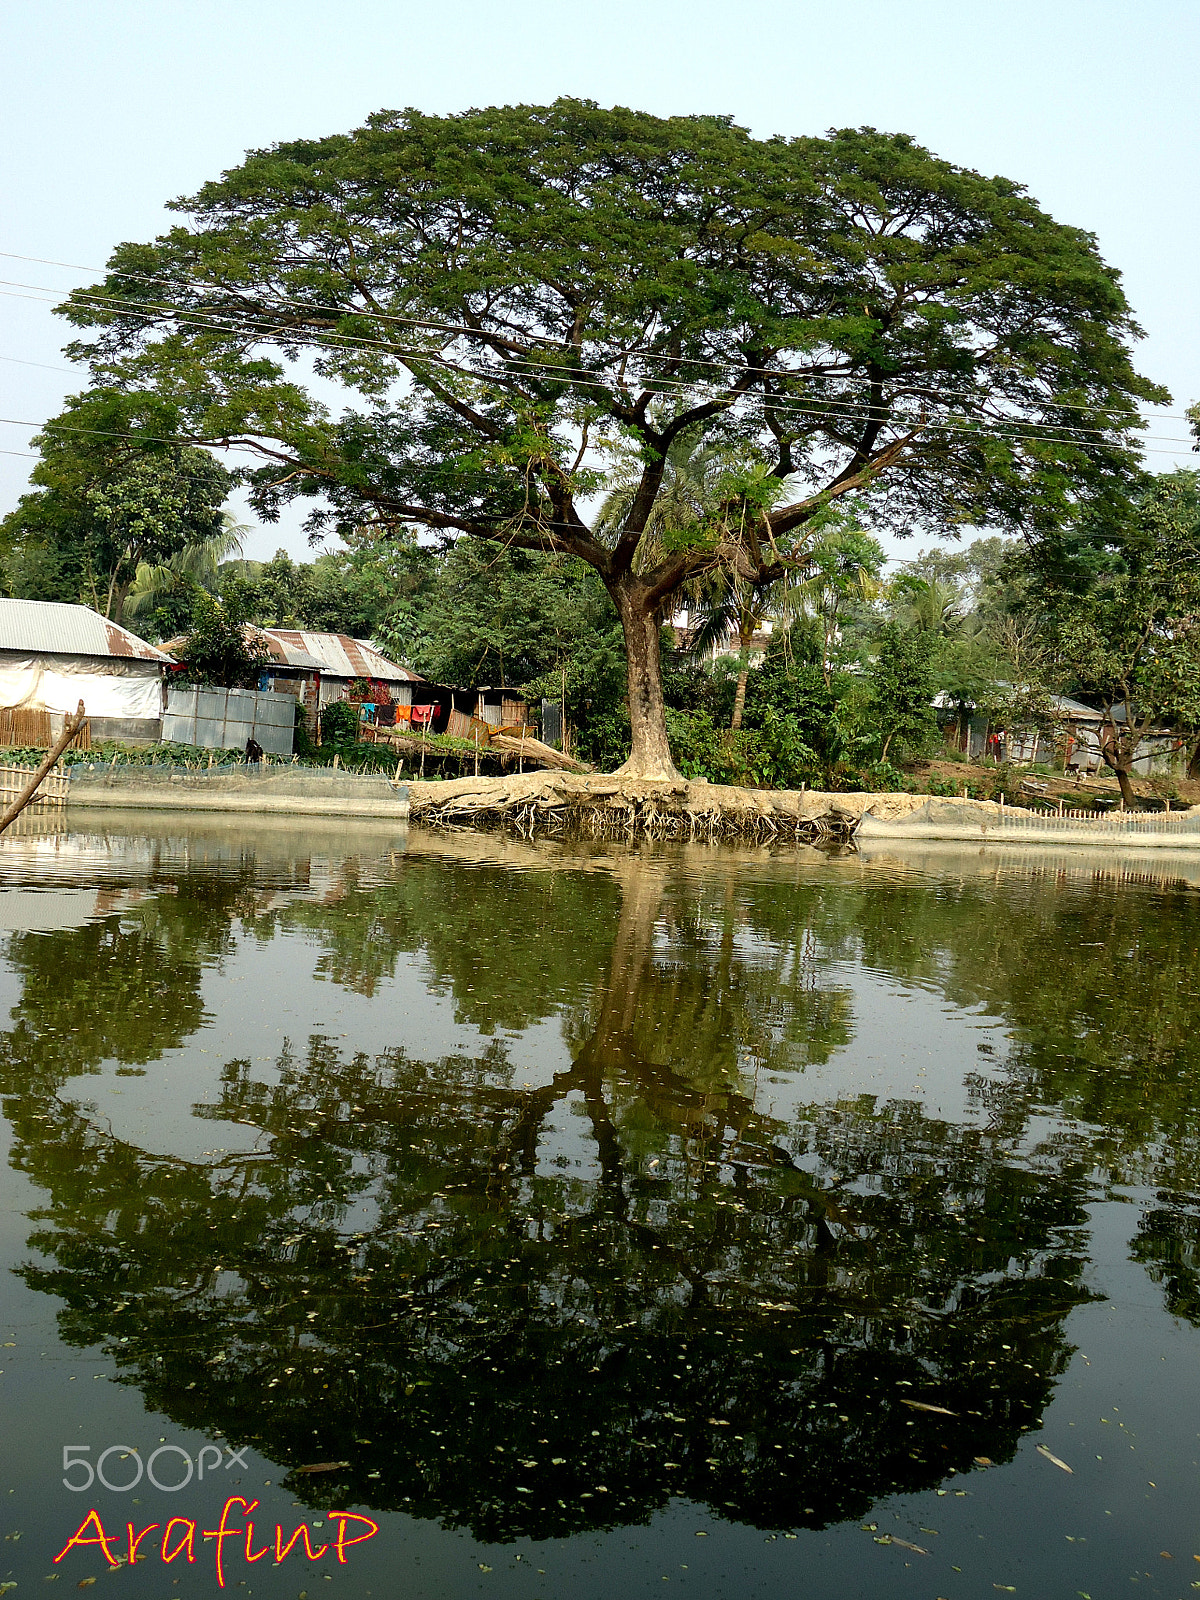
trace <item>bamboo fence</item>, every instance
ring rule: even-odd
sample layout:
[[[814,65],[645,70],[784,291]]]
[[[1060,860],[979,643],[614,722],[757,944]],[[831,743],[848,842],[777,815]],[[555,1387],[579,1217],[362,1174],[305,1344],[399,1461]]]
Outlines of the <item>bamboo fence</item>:
[[[31,766],[0,764],[0,811],[4,810],[21,794],[37,769]],[[69,787],[69,775],[61,767],[47,774],[42,783],[35,798],[29,804],[65,806]]]
[[[12,708],[0,708],[0,746],[49,749],[55,740],[50,713],[42,709]],[[91,750],[90,723],[85,722],[70,747]]]

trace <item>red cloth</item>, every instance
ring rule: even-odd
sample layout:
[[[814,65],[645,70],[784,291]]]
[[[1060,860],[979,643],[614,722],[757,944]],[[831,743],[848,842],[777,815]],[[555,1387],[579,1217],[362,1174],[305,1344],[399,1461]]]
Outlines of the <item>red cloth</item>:
[[[432,724],[434,714],[436,707],[432,705],[414,705],[412,709],[411,720],[414,725]]]

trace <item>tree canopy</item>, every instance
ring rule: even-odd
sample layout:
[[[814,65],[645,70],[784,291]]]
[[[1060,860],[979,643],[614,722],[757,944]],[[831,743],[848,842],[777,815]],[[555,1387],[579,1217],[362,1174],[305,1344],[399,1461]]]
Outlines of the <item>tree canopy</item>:
[[[1116,520],[1094,515],[1082,518],[1063,541],[1042,559],[1028,554],[1021,564],[1028,577],[1031,604],[1040,606],[1059,685],[1098,703],[1102,714],[1100,754],[1117,777],[1126,806],[1137,804],[1130,779],[1135,753],[1153,728],[1166,725],[1175,730],[1179,747],[1195,742],[1200,730],[1200,473],[1180,471],[1149,480],[1138,496],[1132,514]]]
[[[76,426],[49,424],[37,440],[42,456],[31,477],[35,487],[0,524],[10,578],[28,598],[86,603],[119,622],[139,568],[163,566],[187,548],[221,539],[225,525],[221,508],[235,479],[207,450],[145,438],[128,426],[131,408],[94,395],[81,398],[71,410]]]
[[[813,520],[832,500],[878,490],[874,524],[952,533],[967,522],[1035,535],[1060,524],[1073,506],[1119,499],[1136,471],[1137,401],[1166,397],[1130,363],[1136,328],[1119,282],[1087,233],[1055,222],[1015,183],[951,165],[904,136],[847,128],[822,137],[756,140],[726,117],[668,118],[565,100],[440,117],[385,110],[351,133],[274,145],[175,206],[191,219],[150,245],[121,245],[102,284],[72,294],[65,311],[91,338],[73,348],[108,395],[150,395],[171,438],[247,444],[263,462],[250,476],[259,510],[272,516],[286,499],[313,497],[312,527],[388,532],[409,524],[582,559],[598,571],[620,614],[628,653],[633,772],[670,774],[658,649],[663,608],[687,579],[721,568],[765,584],[803,561]],[[640,559],[675,441],[696,434],[721,442],[732,458],[715,508]],[[620,525],[599,527],[587,512],[614,454],[638,461],[634,491]],[[303,381],[302,357],[346,402],[336,413]]]

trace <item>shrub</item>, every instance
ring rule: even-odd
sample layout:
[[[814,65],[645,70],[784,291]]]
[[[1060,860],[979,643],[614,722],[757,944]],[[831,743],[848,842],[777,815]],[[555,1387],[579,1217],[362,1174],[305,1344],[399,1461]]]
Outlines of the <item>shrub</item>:
[[[358,707],[345,701],[334,701],[325,707],[320,717],[321,742],[340,744],[357,741],[360,716]]]
[[[791,715],[764,706],[760,726],[735,731],[716,727],[706,709],[684,712],[667,707],[666,717],[672,755],[682,775],[691,778],[706,777],[710,782],[739,786],[794,788],[809,780],[820,765],[816,754],[804,740],[797,720]]]
[[[904,774],[889,762],[879,760],[864,769],[861,774],[863,787],[872,792],[893,792],[912,786],[907,784]]]
[[[240,587],[232,585],[223,602],[199,589],[195,593],[190,631],[176,653],[183,666],[181,676],[186,682],[230,688],[257,689],[268,654],[266,643],[246,630],[248,608],[246,596]]]

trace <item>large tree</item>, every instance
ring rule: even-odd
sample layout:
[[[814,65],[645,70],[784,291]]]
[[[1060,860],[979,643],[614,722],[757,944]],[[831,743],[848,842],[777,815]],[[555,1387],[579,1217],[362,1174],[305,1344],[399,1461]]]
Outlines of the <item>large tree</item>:
[[[92,393],[75,398],[63,419],[54,419],[36,438],[42,456],[32,474],[33,489],[0,524],[0,540],[7,549],[10,587],[23,597],[86,603],[119,623],[140,571],[177,561],[185,551],[219,547],[228,537],[222,506],[235,479],[209,452],[162,436],[153,421],[147,437],[146,405],[118,396]]]
[[[766,585],[803,561],[814,517],[839,498],[882,489],[873,521],[943,533],[973,522],[1032,534],[1060,523],[1072,503],[1119,495],[1136,462],[1137,400],[1166,398],[1131,366],[1132,319],[1116,273],[1101,260],[1091,235],[1055,222],[1015,183],[954,167],[904,137],[863,129],[763,142],[720,116],[664,118],[566,100],[441,117],[382,111],[353,133],[274,146],[175,205],[191,219],[152,244],[119,246],[102,285],[72,295],[66,313],[93,336],[74,350],[92,360],[97,381],[117,391],[149,390],[172,417],[172,437],[245,443],[262,456],[253,491],[267,516],[292,496],[319,497],[312,526],[389,531],[407,524],[578,557],[597,569],[620,615],[627,641],[632,775],[671,775],[659,664],[660,622],[681,584],[717,569]],[[641,559],[673,443],[698,434],[743,460],[717,505]],[[597,526],[588,510],[611,459],[638,460],[636,487],[619,527]],[[347,402],[335,416],[302,381],[311,368]]]
[[[1124,804],[1133,809],[1138,803],[1132,784],[1135,762],[1154,729],[1170,730],[1177,751],[1194,747],[1200,735],[1200,472],[1179,471],[1146,481],[1129,516],[1115,521],[1100,517],[1086,517],[1053,546],[1024,559],[1030,610],[1041,607],[1040,618],[1051,652],[1045,669],[1057,677],[1056,686],[1098,702],[1103,716],[1098,736],[1101,757],[1117,779]]]

